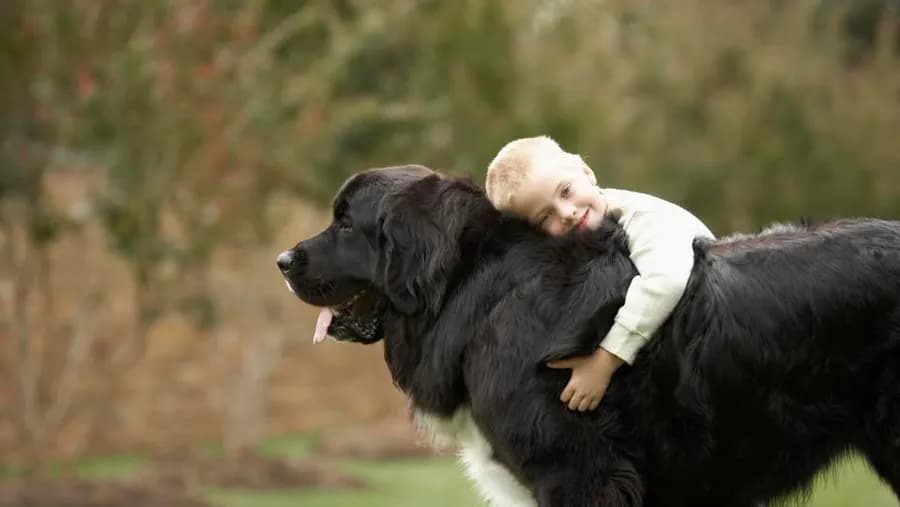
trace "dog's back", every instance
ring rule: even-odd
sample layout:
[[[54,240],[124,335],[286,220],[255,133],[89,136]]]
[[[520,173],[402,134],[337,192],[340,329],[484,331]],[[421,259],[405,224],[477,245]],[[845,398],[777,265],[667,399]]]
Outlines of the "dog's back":
[[[811,227],[781,228],[752,237],[721,241],[709,249],[688,292],[694,299],[684,301],[653,345],[658,356],[648,362],[663,365],[668,357],[678,357],[675,395],[680,406],[691,407],[695,427],[707,430],[711,437],[694,457],[706,463],[708,482],[702,485],[708,496],[756,500],[788,492],[809,481],[829,460],[853,448],[862,452],[877,469],[880,463],[900,463],[900,455],[885,456],[900,436],[900,390],[896,373],[900,370],[900,222],[873,220],[842,220]],[[896,488],[900,476],[887,471],[881,475]],[[652,386],[661,397],[672,390],[663,383]],[[679,431],[673,423],[666,423],[661,435]],[[660,452],[651,459],[669,461]]]
[[[599,410],[586,414],[569,412],[558,399],[569,373],[543,368],[544,359],[589,352],[612,320],[634,271],[623,252],[601,241],[601,250],[591,250],[590,241],[574,240],[566,257],[557,257],[562,239],[535,240],[488,263],[467,290],[492,294],[491,302],[469,310],[474,313],[465,370],[473,417],[491,441],[497,458],[527,483],[536,484],[552,504],[583,505],[600,498],[640,498],[646,478],[648,499],[665,498],[667,506],[704,499],[759,501],[801,486],[832,457],[854,445],[877,463],[896,460],[875,456],[895,441],[900,415],[884,407],[899,406],[900,396],[894,376],[900,354],[900,223],[868,220],[838,222],[815,229],[786,229],[703,247],[685,298],[632,368],[618,372]]]

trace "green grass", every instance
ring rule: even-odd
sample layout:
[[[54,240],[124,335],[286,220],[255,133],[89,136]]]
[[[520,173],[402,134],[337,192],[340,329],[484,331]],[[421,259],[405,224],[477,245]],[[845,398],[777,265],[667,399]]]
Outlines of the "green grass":
[[[386,507],[420,506],[425,502],[432,507],[483,506],[454,458],[432,458],[430,459],[381,461],[347,460],[335,464],[339,471],[361,478],[367,483],[367,489],[348,491],[291,489],[269,492],[218,489],[209,492],[206,499],[220,507],[286,507],[290,506],[319,507],[347,507],[351,506]],[[268,439],[261,445],[261,451],[267,455],[288,458],[301,458],[311,456],[316,437],[312,435],[288,435]]]
[[[478,499],[471,484],[465,479],[458,464],[450,458],[427,460],[387,462],[355,462],[347,464],[343,469],[366,479],[372,488],[368,490],[351,492],[311,491],[293,490],[265,493],[219,490],[209,494],[207,499],[219,507],[286,507],[293,506],[314,507],[417,507],[425,504],[437,507],[472,507],[484,505]],[[817,480],[816,487],[806,503],[799,498],[794,498],[780,504],[786,506],[829,507],[899,507],[888,488],[859,459],[851,459],[824,474]]]
[[[416,507],[426,504],[435,507],[473,507],[482,506],[471,483],[465,479],[460,466],[451,457],[425,459],[382,461],[348,460],[335,463],[339,470],[364,479],[369,486],[363,490],[351,491],[287,489],[267,492],[218,489],[208,491],[205,497],[217,507]],[[900,507],[888,488],[883,485],[860,459],[848,459],[821,475],[807,502],[795,498],[781,503],[787,506],[831,507]],[[77,476],[95,479],[127,477],[136,473],[147,463],[147,457],[140,454],[120,454],[97,458],[85,459],[76,466]],[[291,458],[309,457],[314,449],[315,435],[289,435],[267,439],[261,446],[261,451],[267,455]],[[204,446],[201,451],[212,456],[222,454],[217,446]],[[15,471],[0,470],[0,478],[16,475]]]
[[[265,438],[259,447],[260,452],[269,456],[285,458],[304,458],[311,454],[315,446],[318,435],[314,433],[306,434],[292,434],[276,436]],[[199,453],[203,456],[213,458],[224,457],[224,451],[221,445],[217,443],[209,443],[198,446]]]
[[[312,454],[317,439],[317,435],[313,434],[303,434],[299,435],[289,435],[270,437],[264,440],[260,447],[260,451],[264,454],[269,456],[285,458],[304,458]]]
[[[399,460],[387,462],[347,462],[341,467],[343,471],[351,473],[365,479],[369,487],[365,490],[347,491],[287,490],[273,492],[255,492],[220,490],[212,492],[206,497],[214,504],[223,507],[337,507],[363,506],[368,507],[416,507],[427,504],[431,507],[474,507],[482,504],[478,499],[471,484],[466,480],[454,459],[446,458],[435,458],[424,460]]]
[[[87,458],[82,460],[76,465],[75,470],[77,476],[84,479],[92,479],[125,478],[135,474],[149,462],[147,456],[140,454],[118,454],[101,457]]]
[[[867,464],[860,459],[855,458],[845,461],[833,469],[823,473],[817,478],[816,485],[808,506],[813,507],[897,507],[898,503],[891,491],[869,468]]]
[[[105,456],[86,458],[75,464],[74,471],[76,476],[83,479],[102,479],[125,478],[133,475],[149,462],[146,455],[132,453],[124,453]],[[0,481],[24,476],[24,470],[17,467],[0,468]],[[64,471],[64,465],[58,462],[51,462],[46,465],[45,471],[49,477],[60,477]]]

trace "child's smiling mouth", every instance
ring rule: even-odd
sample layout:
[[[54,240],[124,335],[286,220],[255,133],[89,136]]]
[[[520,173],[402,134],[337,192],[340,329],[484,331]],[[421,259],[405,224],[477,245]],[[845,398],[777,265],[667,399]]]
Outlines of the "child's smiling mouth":
[[[584,214],[580,220],[576,223],[574,228],[579,231],[584,229],[586,226],[589,215],[589,210],[586,210]]]

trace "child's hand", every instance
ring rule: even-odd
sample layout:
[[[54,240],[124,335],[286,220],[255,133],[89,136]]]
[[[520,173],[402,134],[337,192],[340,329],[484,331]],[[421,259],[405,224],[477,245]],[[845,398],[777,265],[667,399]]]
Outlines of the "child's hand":
[[[548,367],[558,369],[572,369],[571,379],[563,391],[560,398],[562,402],[567,404],[570,410],[588,411],[596,409],[606,390],[613,374],[624,361],[602,348],[598,348],[591,356],[577,357],[548,362]]]

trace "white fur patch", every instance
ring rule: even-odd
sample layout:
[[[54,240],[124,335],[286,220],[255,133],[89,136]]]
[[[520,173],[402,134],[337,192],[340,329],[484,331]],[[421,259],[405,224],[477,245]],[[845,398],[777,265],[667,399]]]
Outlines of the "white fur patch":
[[[479,493],[492,507],[536,507],[537,503],[527,489],[502,465],[492,459],[493,453],[491,446],[472,419],[468,408],[461,408],[450,418],[440,418],[416,409],[414,413],[415,424],[430,436],[433,446],[439,449],[454,445],[459,447],[458,456],[465,467],[466,475],[474,482]]]
[[[756,239],[764,239],[766,235],[780,234],[801,233],[805,229],[795,224],[785,223],[773,223],[760,231],[759,233],[736,233],[726,236],[721,237],[718,242],[719,244]]]
[[[804,228],[792,223],[773,223],[768,226],[761,231],[760,235],[773,234],[792,233],[803,232]]]
[[[284,280],[286,285],[290,292],[296,294],[289,281],[288,280]]]

